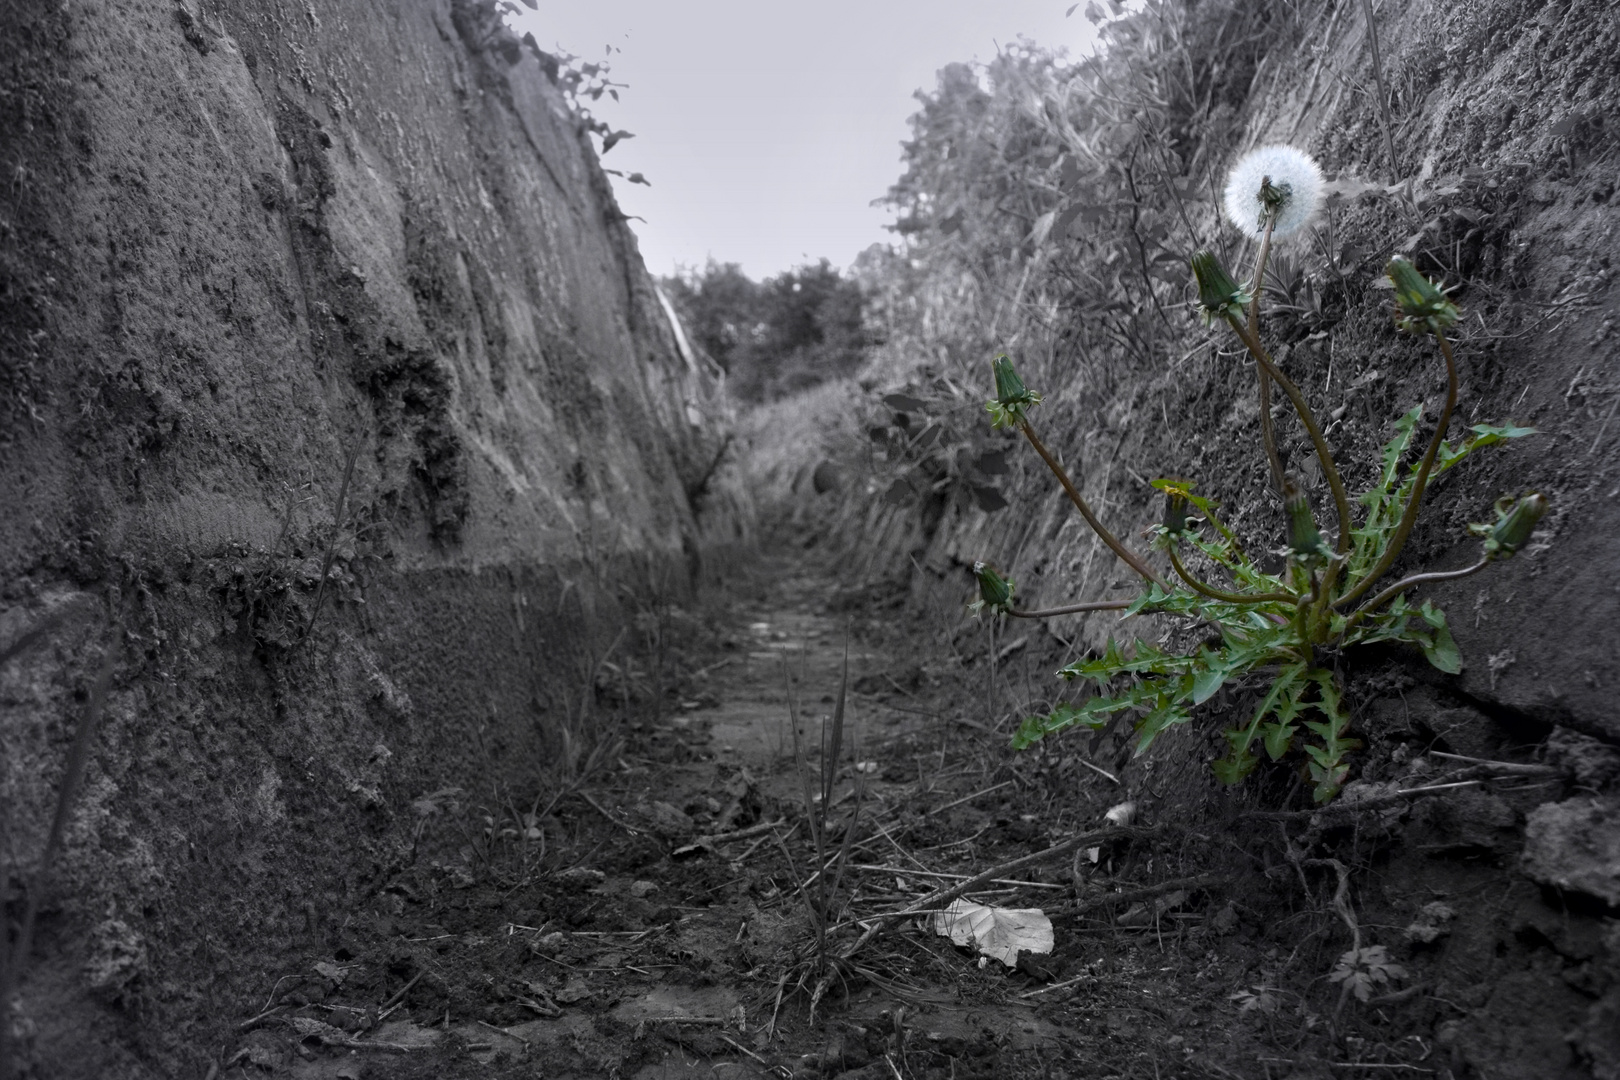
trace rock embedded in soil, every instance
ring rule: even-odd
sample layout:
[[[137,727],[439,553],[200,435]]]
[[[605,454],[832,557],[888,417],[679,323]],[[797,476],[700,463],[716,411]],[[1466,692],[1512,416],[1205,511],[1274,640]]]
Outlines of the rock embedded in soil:
[[[1536,882],[1563,892],[1574,892],[1599,899],[1611,907],[1620,907],[1620,800],[1588,797],[1544,804],[1528,816],[1522,864],[1526,873]]]

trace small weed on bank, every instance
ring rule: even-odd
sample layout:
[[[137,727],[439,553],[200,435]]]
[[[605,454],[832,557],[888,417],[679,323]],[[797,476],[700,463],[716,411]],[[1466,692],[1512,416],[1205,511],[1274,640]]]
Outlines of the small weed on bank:
[[[1226,321],[1255,363],[1259,396],[1258,438],[1289,523],[1279,573],[1261,568],[1258,549],[1239,540],[1192,481],[1165,477],[1152,483],[1165,496],[1165,519],[1151,530],[1152,547],[1166,555],[1175,577],[1164,576],[1105,527],[1031,424],[1027,413],[1042,400],[1024,384],[1005,354],[993,361],[997,396],[986,405],[995,427],[1018,429],[1041,457],[1092,531],[1148,586],[1137,598],[1026,612],[1014,606],[1014,585],[986,563],[976,564],[981,596],[974,606],[1028,619],[1082,611],[1119,610],[1124,618],[1149,613],[1179,616],[1214,633],[1189,652],[1164,651],[1141,639],[1128,648],[1111,639],[1102,656],[1067,665],[1059,675],[1096,686],[1092,697],[1025,720],[1012,741],[1019,749],[1078,724],[1099,731],[1118,713],[1134,714],[1138,754],[1232,681],[1259,673],[1269,684],[1251,718],[1224,731],[1229,753],[1213,764],[1220,780],[1237,784],[1260,764],[1259,747],[1274,762],[1301,748],[1316,802],[1331,800],[1348,777],[1347,756],[1361,744],[1349,735],[1350,719],[1333,659],[1344,647],[1395,641],[1418,647],[1436,669],[1456,674],[1463,664],[1442,612],[1427,600],[1416,606],[1407,597],[1419,585],[1471,575],[1523,548],[1549,504],[1539,492],[1498,502],[1495,522],[1470,526],[1485,541],[1479,560],[1460,570],[1415,574],[1378,589],[1413,531],[1429,481],[1479,449],[1534,432],[1531,428],[1477,424],[1458,445],[1444,438],[1458,399],[1458,373],[1447,334],[1459,312],[1439,287],[1398,256],[1385,269],[1395,294],[1397,327],[1409,334],[1433,336],[1446,368],[1448,390],[1433,433],[1416,463],[1407,461],[1424,411],[1421,403],[1396,421],[1396,436],[1382,448],[1376,483],[1358,499],[1364,513],[1358,525],[1337,463],[1310,404],[1259,341],[1260,294],[1272,238],[1309,221],[1322,180],[1313,161],[1290,147],[1264,147],[1237,163],[1224,200],[1231,219],[1260,242],[1257,263],[1248,285],[1236,283],[1211,251],[1199,251],[1191,260],[1204,324]],[[1282,389],[1310,440],[1334,505],[1336,528],[1331,542],[1321,533],[1300,479],[1283,468],[1271,422],[1271,385]],[[1211,582],[1208,567],[1225,577]]]

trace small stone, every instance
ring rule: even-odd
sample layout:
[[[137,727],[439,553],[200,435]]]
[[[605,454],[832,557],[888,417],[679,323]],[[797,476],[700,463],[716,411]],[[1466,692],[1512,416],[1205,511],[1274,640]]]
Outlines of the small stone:
[[[639,899],[644,898],[650,894],[658,890],[658,885],[654,882],[643,880],[639,880],[632,883],[629,890],[632,896]]]

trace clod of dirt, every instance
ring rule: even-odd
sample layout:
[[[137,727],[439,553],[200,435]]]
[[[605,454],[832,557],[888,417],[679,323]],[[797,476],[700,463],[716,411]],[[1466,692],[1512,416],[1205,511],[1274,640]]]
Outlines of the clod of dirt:
[[[1560,726],[1547,738],[1546,755],[1549,763],[1565,769],[1573,776],[1578,786],[1598,792],[1620,779],[1620,752],[1610,745],[1592,737]]]
[[[1527,875],[1543,885],[1599,898],[1611,906],[1620,906],[1620,800],[1583,798],[1541,805],[1528,816],[1522,864]]]
[[[684,839],[695,832],[696,826],[692,817],[670,803],[658,800],[647,802],[639,802],[631,809],[631,815],[648,829],[665,840],[673,841]]]
[[[1403,931],[1406,940],[1413,943],[1430,944],[1451,932],[1450,924],[1455,918],[1455,911],[1448,905],[1438,900],[1425,905],[1419,912],[1416,918]]]

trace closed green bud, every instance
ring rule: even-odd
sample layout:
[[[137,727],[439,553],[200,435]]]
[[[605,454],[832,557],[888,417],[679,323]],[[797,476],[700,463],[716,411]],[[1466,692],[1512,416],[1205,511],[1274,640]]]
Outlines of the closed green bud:
[[[1485,535],[1485,550],[1488,558],[1507,558],[1519,551],[1529,540],[1536,526],[1549,510],[1549,501],[1540,492],[1533,492],[1518,500],[1508,509],[1504,509],[1508,501],[1506,497],[1497,504],[1498,521],[1490,527],[1474,526],[1475,531]]]
[[[1027,408],[1040,403],[1042,396],[1027,389],[1007,356],[1003,354],[997,356],[992,362],[997,397],[986,404],[986,408],[992,415],[994,428],[1011,427],[1022,421]]]
[[[1181,487],[1168,483],[1163,486],[1166,500],[1163,521],[1163,525],[1167,533],[1174,536],[1188,531],[1188,511],[1191,505],[1187,491]]]
[[[979,583],[980,599],[969,607],[976,614],[985,607],[996,612],[1006,611],[1011,608],[1015,584],[1011,579],[1003,578],[994,567],[983,561],[975,562],[973,569]]]
[[[1196,252],[1190,261],[1199,290],[1198,311],[1205,325],[1209,326],[1217,319],[1230,317],[1241,318],[1244,310],[1252,299],[1252,295],[1230,277],[1215,255],[1207,249]]]
[[[1429,333],[1438,335],[1457,322],[1459,313],[1457,308],[1434,283],[1418,271],[1409,260],[1396,255],[1387,265],[1386,274],[1394,286],[1396,297],[1396,325],[1408,333]]]
[[[1319,531],[1306,495],[1292,477],[1284,477],[1284,503],[1289,525],[1289,551],[1295,557],[1303,559],[1331,558],[1333,553]]]

